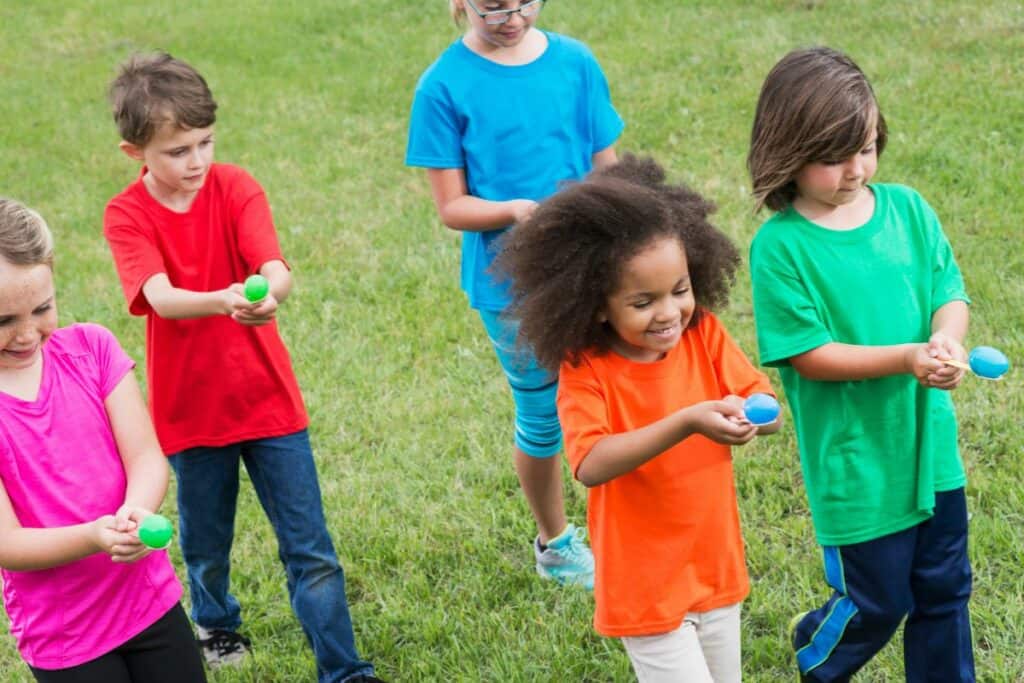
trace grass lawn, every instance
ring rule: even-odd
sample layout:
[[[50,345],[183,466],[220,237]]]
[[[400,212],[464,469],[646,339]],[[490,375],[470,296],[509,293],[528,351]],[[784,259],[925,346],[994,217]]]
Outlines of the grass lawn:
[[[120,153],[104,95],[118,63],[135,50],[165,49],[191,62],[206,76],[219,103],[217,159],[246,166],[267,189],[285,251],[295,268],[297,289],[279,317],[309,408],[329,523],[344,563],[359,646],[390,681],[630,681],[630,667],[620,644],[593,634],[591,597],[535,578],[529,544],[534,532],[511,463],[511,401],[482,328],[457,286],[459,236],[441,226],[434,213],[423,171],[403,167],[408,108],[420,72],[457,36],[443,0],[256,2],[197,0],[179,3],[7,0],[0,4],[0,191],[40,210],[56,232],[58,288],[62,322],[95,321],[111,327],[134,358],[143,361],[143,322],[128,316],[101,228],[103,206],[138,173],[136,165]],[[1019,244],[1024,202],[1024,5],[1006,0],[827,3],[821,0],[589,2],[550,1],[540,26],[584,39],[600,59],[627,127],[618,149],[650,153],[719,205],[718,224],[745,249],[761,218],[752,214],[744,162],[757,89],[771,65],[792,47],[823,43],[848,51],[871,77],[892,133],[876,179],[913,185],[932,203],[945,225],[974,300],[970,343],[1000,346],[1019,366],[1023,351],[1024,260]],[[999,384],[967,378],[956,394],[972,521],[971,552],[975,575],[972,614],[979,681],[1024,681],[1024,442],[1022,377],[1019,368]],[[736,450],[737,478],[753,585],[743,620],[745,678],[754,682],[792,679],[793,665],[785,631],[789,617],[826,597],[790,424],[779,434]],[[242,489],[232,579],[256,653],[251,666],[213,674],[212,681],[313,681],[314,662],[290,609],[271,531],[249,486]],[[756,354],[747,271],[742,272],[724,319],[749,354]],[[902,678],[901,647],[895,641],[857,679],[891,682]],[[28,672],[7,635],[0,638],[0,681],[29,680]],[[585,489],[566,483],[570,515],[583,523]],[[173,491],[164,509],[174,517]],[[171,556],[182,574],[180,551]]]

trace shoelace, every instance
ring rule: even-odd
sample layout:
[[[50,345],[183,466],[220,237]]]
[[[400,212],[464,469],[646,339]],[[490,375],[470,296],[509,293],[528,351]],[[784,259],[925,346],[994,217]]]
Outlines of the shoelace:
[[[577,527],[569,541],[563,548],[557,549],[558,553],[567,559],[576,560],[586,559],[585,545],[584,544],[586,533],[585,529]]]

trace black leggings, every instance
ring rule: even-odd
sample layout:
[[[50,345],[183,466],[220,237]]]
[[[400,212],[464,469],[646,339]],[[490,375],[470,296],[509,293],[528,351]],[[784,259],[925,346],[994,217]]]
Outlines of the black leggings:
[[[95,659],[73,667],[56,670],[44,670],[30,667],[38,683],[206,683],[206,678],[201,657],[187,617],[179,603],[143,632],[111,651]]]

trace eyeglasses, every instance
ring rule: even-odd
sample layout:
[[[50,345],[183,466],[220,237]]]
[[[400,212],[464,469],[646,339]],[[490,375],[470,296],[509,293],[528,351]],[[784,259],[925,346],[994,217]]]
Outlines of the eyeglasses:
[[[500,25],[508,22],[513,14],[519,13],[522,18],[529,18],[535,16],[540,12],[546,1],[547,0],[532,0],[521,5],[517,8],[511,9],[482,12],[477,8],[473,0],[465,0],[466,4],[488,25]]]

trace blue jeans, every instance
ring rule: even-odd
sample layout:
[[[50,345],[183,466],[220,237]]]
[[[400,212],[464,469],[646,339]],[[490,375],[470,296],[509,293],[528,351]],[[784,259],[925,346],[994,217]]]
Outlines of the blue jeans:
[[[359,659],[346,597],[344,575],[326,527],[318,480],[306,429],[286,436],[248,441],[221,447],[201,447],[189,449],[172,456],[169,461],[176,475],[180,541],[189,579],[193,622],[206,629],[236,630],[241,626],[240,604],[229,592],[230,557],[239,484],[239,460],[243,461],[259,500],[274,529],[279,544],[278,554],[285,567],[291,605],[314,652],[320,683],[339,683],[360,674],[373,674],[372,664]]]

